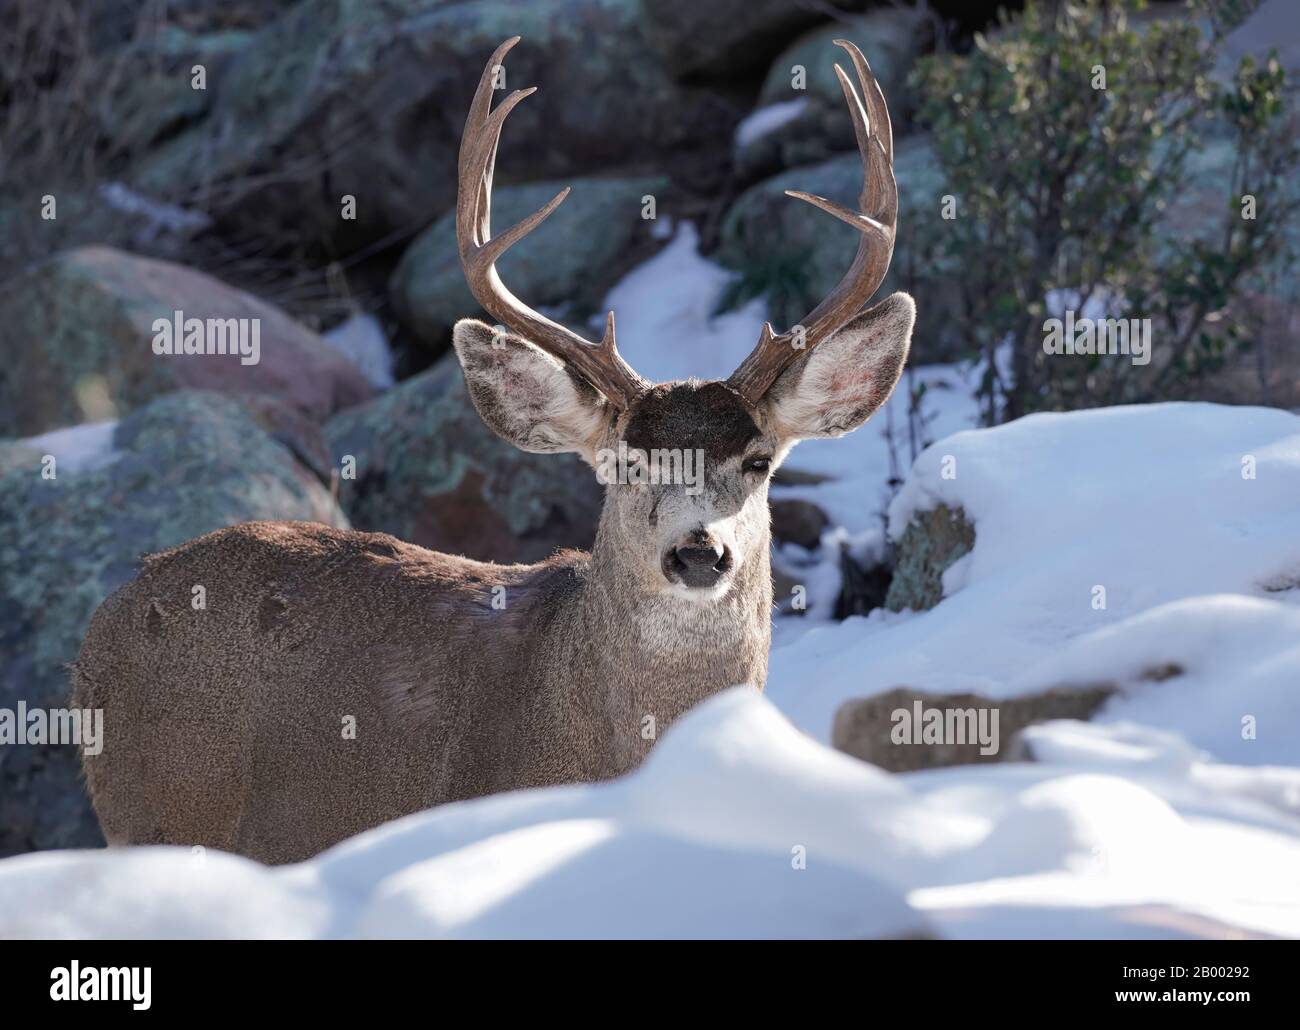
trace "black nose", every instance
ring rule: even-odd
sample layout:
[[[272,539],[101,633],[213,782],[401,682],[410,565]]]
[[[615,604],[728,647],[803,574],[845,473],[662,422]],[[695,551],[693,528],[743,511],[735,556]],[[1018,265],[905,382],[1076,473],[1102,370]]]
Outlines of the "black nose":
[[[731,567],[732,561],[729,549],[718,545],[679,547],[665,555],[665,573],[669,579],[675,579],[692,588],[711,588]]]

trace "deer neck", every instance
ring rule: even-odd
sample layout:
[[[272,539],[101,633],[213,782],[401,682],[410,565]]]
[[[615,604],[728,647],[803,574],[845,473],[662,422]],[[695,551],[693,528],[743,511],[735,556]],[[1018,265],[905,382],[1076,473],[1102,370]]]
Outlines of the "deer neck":
[[[699,701],[730,687],[746,683],[761,690],[765,682],[771,630],[772,585],[768,533],[735,570],[733,584],[721,599],[701,603],[647,584],[643,572],[630,568],[607,512],[602,518],[593,549],[590,570],[575,604],[569,650],[572,660],[571,703],[609,731],[609,758],[618,773],[635,765],[666,726]]]

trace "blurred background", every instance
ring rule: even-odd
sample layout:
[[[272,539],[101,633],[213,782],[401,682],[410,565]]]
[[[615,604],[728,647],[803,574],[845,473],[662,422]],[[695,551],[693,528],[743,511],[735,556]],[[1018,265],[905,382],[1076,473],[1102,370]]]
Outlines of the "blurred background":
[[[524,455],[492,437],[472,409],[449,347],[453,322],[476,313],[457,260],[453,227],[457,148],[470,97],[487,56],[507,36],[523,37],[506,62],[506,86],[541,88],[511,116],[500,147],[493,207],[498,231],[572,185],[562,208],[500,262],[503,279],[531,304],[579,329],[617,309],[621,351],[647,377],[725,376],[751,348],[765,316],[784,329],[808,312],[847,270],[857,241],[852,230],[783,194],[794,187],[852,205],[862,182],[850,121],[832,69],[844,36],[865,52],[891,106],[902,213],[889,289],[909,289],[919,302],[911,371],[887,409],[853,447],[799,449],[772,492],[780,621],[830,619],[923,603],[924,585],[902,583],[881,517],[914,457],[940,434],[1036,412],[1179,399],[1300,408],[1300,293],[1294,272],[1300,229],[1295,76],[1300,70],[1300,12],[1293,0],[1168,3],[786,0],[4,0],[0,63],[0,706],[59,706],[86,623],[100,599],[135,573],[139,556],[248,518],[312,519],[379,532],[480,559],[527,562],[592,540],[602,494],[576,459]],[[99,843],[73,749],[35,746],[0,749],[0,854]],[[1046,361],[1042,322],[1065,313],[1151,319],[1156,340],[1150,365],[1105,356]],[[259,318],[261,363],[244,367],[224,357],[164,359],[151,352],[152,322],[179,309],[196,318]]]

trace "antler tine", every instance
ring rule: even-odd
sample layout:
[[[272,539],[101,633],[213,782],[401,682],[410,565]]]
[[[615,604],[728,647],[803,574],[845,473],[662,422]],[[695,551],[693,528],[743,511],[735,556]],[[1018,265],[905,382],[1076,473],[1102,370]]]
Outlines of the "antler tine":
[[[892,164],[893,151],[892,128],[885,99],[866,59],[852,42],[840,38],[834,42],[850,55],[862,96],[839,64],[834,65],[850,112],[864,172],[864,183],[856,212],[818,195],[787,189],[787,195],[807,202],[854,227],[862,234],[855,258],[846,276],[802,322],[802,350],[795,330],[778,335],[765,323],[757,346],[727,381],[752,406],[756,406],[781,373],[801,355],[810,351],[855,316],[883,282],[892,257],[898,208],[897,187]]]
[[[622,411],[649,385],[617,354],[613,311],[607,315],[605,332],[598,343],[591,342],[527,306],[507,288],[498,275],[494,262],[520,239],[529,234],[557,208],[570,191],[566,187],[539,210],[495,237],[491,233],[490,211],[492,183],[501,128],[515,106],[535,91],[535,87],[512,92],[493,110],[491,106],[494,79],[504,57],[521,38],[517,36],[503,42],[488,60],[470,106],[458,159],[457,240],[464,273],[473,296],[489,314],[574,369]]]

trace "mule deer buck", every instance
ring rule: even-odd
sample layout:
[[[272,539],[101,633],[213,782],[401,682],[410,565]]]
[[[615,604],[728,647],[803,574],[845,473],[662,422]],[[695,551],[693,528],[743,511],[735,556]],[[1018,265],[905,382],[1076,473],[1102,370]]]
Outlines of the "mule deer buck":
[[[593,465],[622,441],[631,452],[703,450],[702,490],[671,482],[609,482],[592,553],[562,552],[536,565],[496,565],[426,550],[388,536],[293,522],[257,522],[226,528],[146,559],[141,573],[99,606],[73,671],[76,705],[105,711],[106,746],[84,766],[95,809],[110,844],[169,843],[212,846],[269,862],[298,861],[369,827],[430,806],[512,789],[611,778],[636,767],[663,728],[702,699],[737,684],[765,685],[773,601],[769,548],[768,477],[799,439],[839,436],[859,426],[884,402],[901,376],[914,319],[912,298],[899,293],[861,312],[884,278],[892,255],[897,208],[890,122],[883,96],[861,52],[844,40],[860,88],[836,65],[855,129],[866,180],[856,212],[805,192],[790,192],[852,225],[862,236],[849,273],[794,331],[778,335],[766,324],[755,348],[727,381],[647,383],[618,354],[612,311],[600,342],[590,342],[526,306],[498,278],[496,259],[550,215],[568,191],[499,236],[491,234],[488,208],[502,122],[533,89],[514,91],[492,110],[493,77],[517,36],[492,54],[472,101],[461,146],[456,224],[460,255],[474,297],[504,329],[465,319],[454,328],[454,346],[477,411],[496,434],[528,452],[576,452]],[[194,611],[189,600],[196,583],[206,587],[207,610]]]

